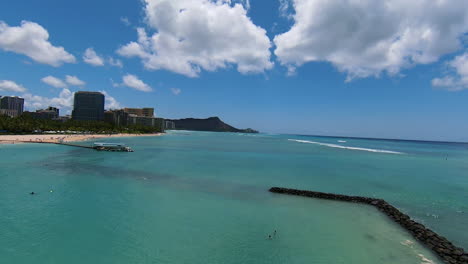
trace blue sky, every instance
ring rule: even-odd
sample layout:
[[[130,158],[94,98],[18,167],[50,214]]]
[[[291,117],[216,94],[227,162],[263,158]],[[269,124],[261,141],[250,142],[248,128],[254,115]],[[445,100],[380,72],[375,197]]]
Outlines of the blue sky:
[[[24,95],[30,110],[55,104],[65,112],[70,110],[72,93],[79,90],[106,91],[108,107],[154,107],[157,116],[171,118],[219,116],[228,123],[240,128],[251,127],[265,132],[440,140],[468,141],[468,60],[466,39],[468,31],[468,2],[456,0],[444,1],[418,1],[412,4],[399,0],[388,1],[388,6],[374,1],[277,0],[267,1],[189,0],[67,1],[51,0],[35,1],[0,1],[0,95]]]

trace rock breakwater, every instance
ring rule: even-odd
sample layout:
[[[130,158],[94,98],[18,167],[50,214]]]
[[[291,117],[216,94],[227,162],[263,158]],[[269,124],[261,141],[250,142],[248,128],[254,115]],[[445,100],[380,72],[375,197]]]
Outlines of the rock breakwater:
[[[439,235],[433,231],[421,224],[416,222],[383,199],[379,199],[367,197],[355,196],[351,196],[329,193],[275,187],[271,187],[269,191],[275,193],[293,195],[323,199],[340,201],[367,204],[373,206],[383,213],[385,214],[414,236],[418,240],[429,248],[441,258],[445,262],[451,264],[468,264],[468,254],[461,248],[457,247],[454,245],[444,237]]]

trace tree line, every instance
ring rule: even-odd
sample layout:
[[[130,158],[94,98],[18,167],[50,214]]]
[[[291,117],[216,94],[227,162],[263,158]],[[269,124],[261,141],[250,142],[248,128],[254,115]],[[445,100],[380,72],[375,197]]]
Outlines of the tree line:
[[[64,122],[53,120],[46,120],[34,119],[26,115],[12,118],[12,117],[0,115],[0,133],[7,134],[19,134],[40,133],[44,131],[72,131],[81,133],[86,132],[101,134],[125,133],[134,134],[163,132],[163,122],[156,127],[145,126],[141,125],[117,126],[113,124],[102,121],[86,121],[68,120]]]

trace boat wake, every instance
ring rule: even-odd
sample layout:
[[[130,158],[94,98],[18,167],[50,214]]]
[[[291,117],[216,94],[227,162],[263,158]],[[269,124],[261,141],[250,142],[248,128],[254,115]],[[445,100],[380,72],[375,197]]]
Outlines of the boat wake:
[[[346,146],[335,144],[324,143],[312,141],[304,140],[289,139],[287,140],[292,141],[302,143],[314,144],[324,146],[335,148],[345,149],[352,150],[364,151],[377,153],[396,154],[405,154],[405,153],[393,151],[376,149],[366,148],[354,147]]]

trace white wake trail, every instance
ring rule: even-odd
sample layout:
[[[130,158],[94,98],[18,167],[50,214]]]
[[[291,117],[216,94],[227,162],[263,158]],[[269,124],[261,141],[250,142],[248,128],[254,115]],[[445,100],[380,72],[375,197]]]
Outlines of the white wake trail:
[[[364,151],[377,153],[396,154],[405,154],[405,153],[393,151],[377,149],[364,148],[356,147],[345,146],[336,144],[323,143],[319,142],[304,140],[289,139],[287,140],[301,143],[313,144],[330,147],[335,148],[345,149],[352,150]]]

